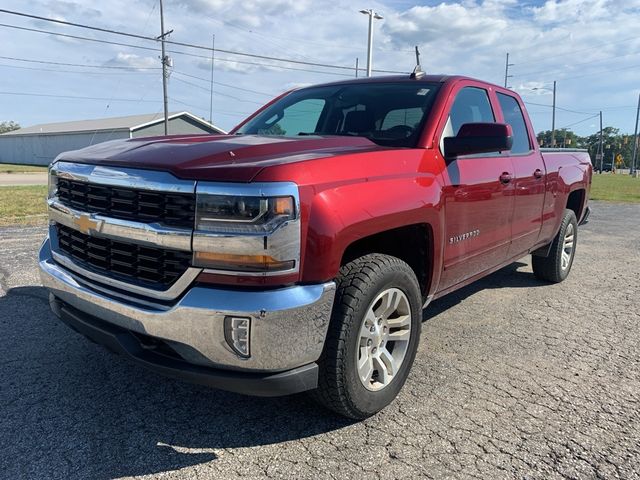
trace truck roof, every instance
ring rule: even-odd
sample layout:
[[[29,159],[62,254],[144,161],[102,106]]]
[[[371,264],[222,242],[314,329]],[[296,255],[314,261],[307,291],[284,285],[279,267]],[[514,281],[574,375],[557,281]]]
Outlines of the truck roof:
[[[322,86],[354,84],[363,83],[377,83],[400,82],[414,82],[437,83],[444,83],[461,79],[468,79],[492,85],[494,85],[487,82],[469,77],[458,75],[447,75],[441,74],[425,75],[414,77],[408,74],[404,75],[393,75],[369,77],[360,77],[347,80],[310,85],[309,87],[301,87],[306,88]]]

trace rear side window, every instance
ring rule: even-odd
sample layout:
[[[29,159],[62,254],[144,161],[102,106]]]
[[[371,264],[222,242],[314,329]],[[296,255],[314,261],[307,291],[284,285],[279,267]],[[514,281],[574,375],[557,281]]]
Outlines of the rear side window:
[[[519,104],[515,98],[509,95],[498,93],[497,97],[504,116],[505,123],[511,125],[513,133],[513,145],[511,151],[512,154],[519,154],[531,152],[531,146],[527,128],[522,111]]]

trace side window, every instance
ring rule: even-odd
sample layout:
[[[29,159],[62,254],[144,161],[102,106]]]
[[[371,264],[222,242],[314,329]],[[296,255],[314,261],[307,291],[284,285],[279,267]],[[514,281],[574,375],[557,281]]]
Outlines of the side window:
[[[459,91],[451,108],[440,142],[440,147],[443,151],[443,138],[456,136],[460,128],[463,124],[480,122],[487,123],[495,122],[495,117],[492,110],[488,94],[486,90],[480,88],[470,87],[465,87]]]
[[[258,130],[258,134],[265,135],[285,135],[294,136],[301,132],[314,132],[325,105],[325,99],[306,99],[289,106],[284,109],[281,115],[275,115],[265,122],[264,128]]]
[[[498,93],[497,97],[504,116],[505,123],[511,125],[513,133],[513,145],[511,151],[512,154],[520,154],[529,152],[531,149],[531,145],[528,132],[522,111],[516,99],[509,95]]]

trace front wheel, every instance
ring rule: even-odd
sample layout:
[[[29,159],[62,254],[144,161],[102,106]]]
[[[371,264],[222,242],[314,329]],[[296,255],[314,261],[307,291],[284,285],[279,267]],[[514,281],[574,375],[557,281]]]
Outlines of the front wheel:
[[[414,359],[419,341],[421,325],[421,293],[415,274],[409,265],[397,258],[380,254],[370,254],[359,258],[341,267],[331,321],[323,353],[319,361],[320,371],[318,389],[312,393],[320,403],[340,414],[349,418],[362,419],[373,415],[391,403],[405,383]]]
[[[559,232],[553,241],[547,257],[532,256],[532,261],[533,273],[539,279],[554,283],[559,283],[566,279],[571,269],[575,254],[577,242],[577,230],[578,226],[576,216],[572,210],[565,209]]]

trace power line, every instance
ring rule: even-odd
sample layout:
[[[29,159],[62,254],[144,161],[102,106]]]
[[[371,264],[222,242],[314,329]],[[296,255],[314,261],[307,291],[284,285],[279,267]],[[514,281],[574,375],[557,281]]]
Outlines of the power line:
[[[0,56],[0,59],[31,63],[65,66],[70,66],[88,68],[113,69],[132,70],[160,70],[160,67],[143,67],[123,66],[101,65],[82,64],[58,62],[41,60],[29,59],[14,57]]]
[[[597,117],[599,116],[599,113],[596,114],[579,121],[560,127],[560,129],[564,129],[580,124]]]
[[[262,106],[264,104],[261,102],[254,102],[256,101],[242,99],[237,97],[220,92],[217,91],[213,94],[233,99],[240,102],[246,103],[250,103]],[[196,84],[192,82],[178,78],[173,78],[182,83],[187,84],[205,91],[210,92],[210,89]],[[177,73],[180,75],[179,73],[174,71],[173,73]]]
[[[613,59],[630,56],[639,55],[640,52],[633,52],[619,55],[611,56],[585,62],[571,63],[571,67],[581,66],[586,65],[592,64],[600,62],[605,62]],[[557,73],[562,73],[566,70],[550,70],[546,69],[544,70],[539,70],[531,72],[532,71],[521,73],[516,74],[512,76],[518,77],[529,76],[544,73],[551,75]]]
[[[76,70],[57,69],[53,68],[31,67],[22,66],[16,65],[0,64],[0,67],[5,68],[10,68],[27,70],[52,72],[59,73],[69,73],[89,75],[102,75],[100,76],[109,75],[155,75],[155,72],[150,72],[146,71],[142,72],[136,71],[128,71],[106,72],[98,71]]]
[[[220,114],[245,118],[247,116],[252,114],[254,112],[240,112],[220,111],[216,110],[216,114]],[[205,109],[201,106],[196,105],[182,101],[178,100],[173,97],[168,97],[173,101],[180,104],[193,108],[201,110]]]
[[[261,55],[223,49],[213,49],[212,47],[164,39],[165,43],[202,50],[219,52],[233,55],[244,56],[252,58],[311,66],[338,69],[353,71],[353,67],[349,66],[335,65],[276,57],[272,56]],[[157,38],[110,29],[56,19],[4,9],[0,9],[0,13],[4,13],[24,17],[70,26],[134,38],[157,42]],[[377,72],[404,74],[407,72],[377,70]]]
[[[613,41],[600,43],[589,47],[582,48],[575,50],[571,50],[563,52],[557,52],[553,55],[559,56],[563,56],[571,54],[580,53],[587,51],[592,51],[597,49],[602,46],[611,45],[615,44],[628,42],[629,40],[638,39],[637,35],[629,37]],[[539,63],[539,60],[535,60],[535,55],[533,60],[529,56],[527,60],[520,62],[519,61],[519,65],[533,63]],[[539,57],[543,57],[548,58],[547,54],[540,54]],[[540,44],[526,48],[537,48]],[[552,41],[548,43],[557,43],[557,41]]]
[[[568,109],[561,107],[556,106],[555,108],[558,110],[564,111],[566,112],[578,114],[589,115],[592,113],[590,112],[582,112]],[[526,104],[545,107],[552,108],[553,108],[553,105],[543,104],[525,101]]]
[[[224,26],[229,26],[239,30],[246,34],[258,35],[272,41],[274,45],[279,46],[271,39],[276,39],[283,40],[287,42],[294,42],[297,44],[306,44],[326,48],[328,47],[353,52],[357,51],[356,47],[328,43],[324,42],[317,42],[296,38],[286,37],[270,34],[268,35],[255,30],[248,30],[240,26],[234,24],[230,22],[211,17],[207,17],[211,20]],[[391,52],[396,53],[400,52],[409,53],[413,53],[414,49],[400,49],[394,50],[377,47],[373,49],[380,52]],[[290,44],[286,46],[290,49]],[[278,48],[282,48],[281,44]]]
[[[74,39],[118,46],[122,46],[137,49],[156,52],[160,52],[159,48],[148,47],[120,42],[98,39],[82,36],[61,33],[48,30],[38,29],[0,23],[0,27],[4,27],[36,33],[51,35]],[[298,71],[336,76],[351,77],[352,75],[344,73],[333,72],[292,67],[288,66],[255,62],[216,57],[216,61],[234,63],[286,70]],[[210,57],[182,51],[171,50],[167,49],[167,53],[169,53],[203,59],[210,61]],[[383,71],[373,70],[379,73]]]
[[[161,103],[157,100],[146,100],[138,99],[118,98],[96,97],[85,96],[63,95],[45,94],[30,92],[14,92],[0,91],[0,95],[30,96],[73,99],[95,100],[106,101],[134,102]]]
[[[215,84],[226,87],[231,88],[250,93],[272,97],[276,96],[276,94],[267,93],[235,86],[236,85],[232,85],[216,81]],[[210,79],[206,79],[206,78],[184,73],[185,72],[179,72],[174,69],[174,73],[187,77],[200,80],[207,82],[210,82]]]

